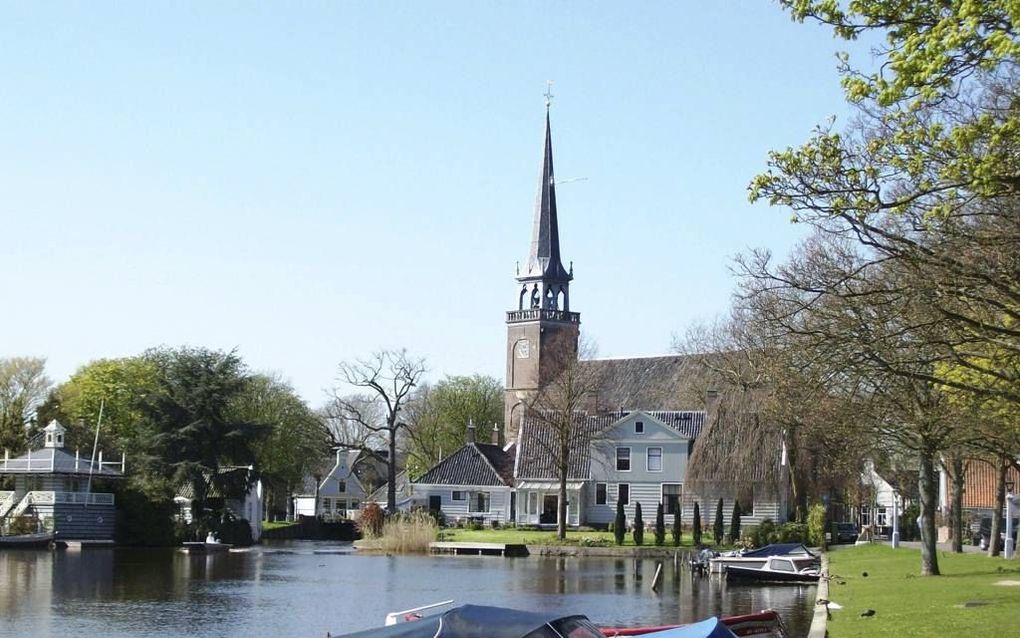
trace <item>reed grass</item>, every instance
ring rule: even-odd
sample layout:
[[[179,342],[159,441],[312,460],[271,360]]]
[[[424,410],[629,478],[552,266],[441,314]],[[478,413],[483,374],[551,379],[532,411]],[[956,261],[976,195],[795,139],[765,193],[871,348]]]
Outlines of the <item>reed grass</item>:
[[[381,534],[377,537],[365,537],[370,541],[362,546],[366,549],[395,553],[427,553],[429,549],[429,544],[436,540],[438,528],[434,518],[426,512],[418,511],[398,515],[387,519],[383,525]]]

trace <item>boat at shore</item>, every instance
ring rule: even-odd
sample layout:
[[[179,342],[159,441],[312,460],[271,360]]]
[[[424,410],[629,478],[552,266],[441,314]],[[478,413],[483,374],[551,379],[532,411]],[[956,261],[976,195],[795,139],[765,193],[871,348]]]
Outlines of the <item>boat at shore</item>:
[[[727,572],[729,567],[733,566],[745,568],[759,569],[765,566],[770,557],[780,556],[793,562],[796,572],[812,567],[818,567],[821,558],[801,543],[782,543],[780,544],[772,544],[751,550],[743,550],[721,554],[709,560],[711,573],[722,573]]]
[[[51,532],[43,532],[45,533],[26,534],[20,535],[0,536],[0,549],[30,549],[47,548],[54,541],[55,535]]]
[[[436,615],[422,617],[416,612],[453,602],[452,601],[387,614],[386,625],[380,628],[338,635],[334,638],[608,638],[628,636],[646,636],[650,638],[733,638],[739,636],[770,636],[774,638],[789,638],[778,612],[769,610],[752,614],[719,618],[714,617],[692,624],[619,628],[613,627],[597,627],[584,615],[562,615],[474,605],[464,605]]]
[[[814,583],[819,580],[820,572],[817,565],[799,566],[795,560],[786,556],[772,556],[767,558],[764,564],[760,566],[730,565],[725,566],[725,576],[727,580],[733,580],[756,581],[772,583],[782,583],[805,584]]]

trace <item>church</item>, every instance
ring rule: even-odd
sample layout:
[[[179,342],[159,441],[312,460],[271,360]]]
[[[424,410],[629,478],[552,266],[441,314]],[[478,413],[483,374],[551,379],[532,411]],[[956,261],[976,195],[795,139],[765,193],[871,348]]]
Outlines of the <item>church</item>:
[[[444,513],[448,521],[470,519],[491,524],[556,525],[563,457],[560,452],[568,436],[570,453],[566,460],[568,526],[604,527],[613,521],[618,503],[623,503],[628,522],[634,519],[635,505],[640,502],[645,520],[654,520],[656,507],[662,503],[668,525],[677,514],[690,523],[694,502],[699,502],[706,522],[719,499],[723,499],[726,521],[738,499],[745,524],[752,525],[766,518],[779,522],[787,520],[789,481],[781,442],[764,451],[755,467],[715,467],[703,472],[697,486],[688,481],[688,469],[700,445],[714,445],[707,436],[711,430],[718,444],[741,445],[726,435],[728,420],[749,418],[721,408],[720,395],[710,388],[703,366],[696,358],[680,355],[618,359],[579,359],[581,313],[571,310],[570,284],[574,279],[573,265],[566,269],[561,259],[550,117],[547,103],[543,152],[530,246],[523,268],[518,267],[511,309],[506,312],[506,377],[503,433],[492,432],[488,442],[478,441],[473,424],[468,427],[467,444],[413,482],[414,503]],[[551,389],[566,378],[577,379],[576,397],[554,404]],[[558,411],[573,414],[563,435],[547,416]]]

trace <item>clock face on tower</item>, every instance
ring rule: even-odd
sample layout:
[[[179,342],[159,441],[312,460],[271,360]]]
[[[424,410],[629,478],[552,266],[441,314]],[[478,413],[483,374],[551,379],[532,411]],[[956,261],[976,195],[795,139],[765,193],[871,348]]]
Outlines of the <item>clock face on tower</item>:
[[[515,354],[516,358],[524,359],[529,358],[530,354],[530,343],[528,339],[523,339],[518,341],[515,345]]]

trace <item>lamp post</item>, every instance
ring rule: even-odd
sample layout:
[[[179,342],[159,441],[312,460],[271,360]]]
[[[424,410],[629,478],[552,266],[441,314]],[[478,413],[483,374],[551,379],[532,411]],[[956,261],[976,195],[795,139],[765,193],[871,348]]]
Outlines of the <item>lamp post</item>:
[[[899,526],[899,510],[898,506],[899,502],[899,497],[898,490],[893,489],[893,515],[892,530],[891,545],[894,549],[898,548],[900,539]]]
[[[1006,498],[1005,552],[1005,559],[1012,559],[1014,552],[1013,525],[1013,502],[1014,496],[1012,493],[1014,486],[1014,482],[1011,478],[1007,478],[1005,482]]]

